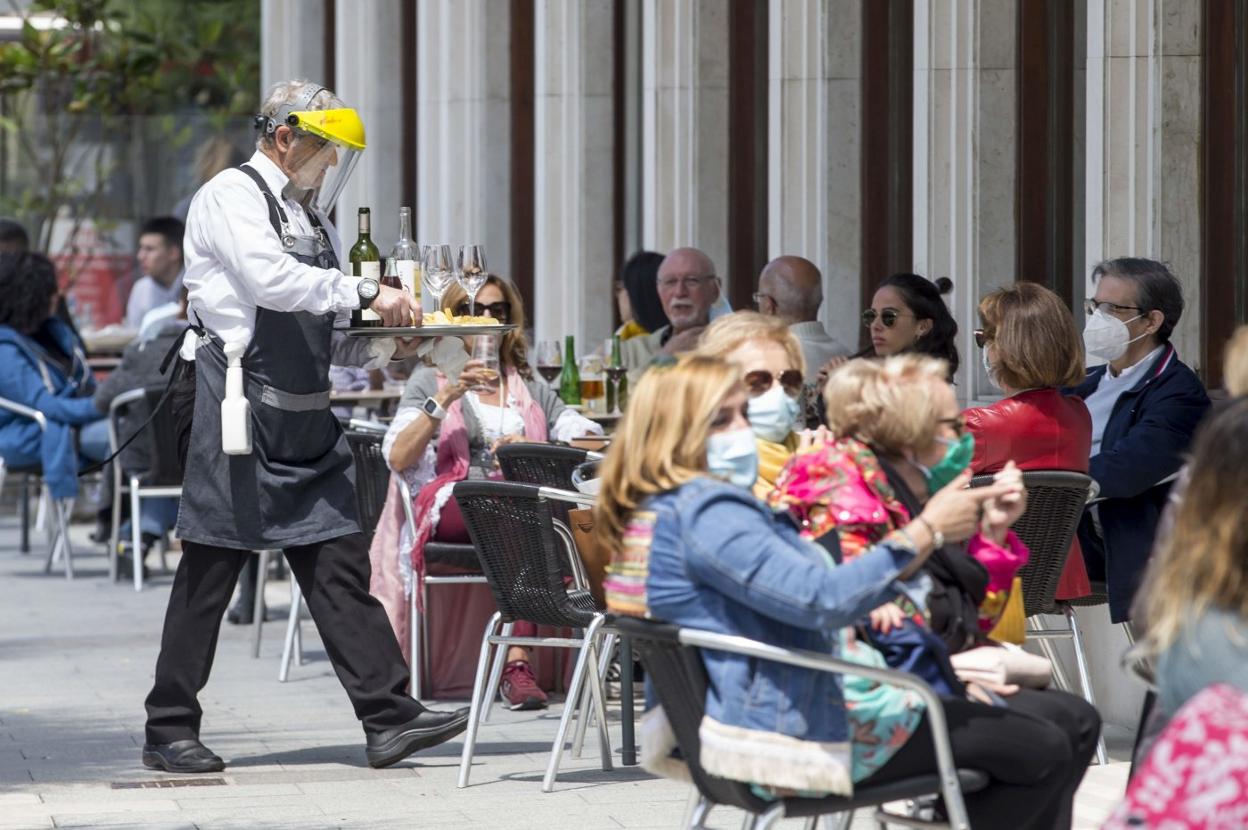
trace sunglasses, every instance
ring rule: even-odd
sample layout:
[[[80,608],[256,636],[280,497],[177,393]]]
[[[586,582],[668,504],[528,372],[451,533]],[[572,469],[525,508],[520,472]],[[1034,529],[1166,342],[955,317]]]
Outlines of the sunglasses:
[[[964,435],[967,429],[966,420],[962,414],[952,418],[938,419],[937,423],[947,425],[960,437]]]
[[[893,327],[899,318],[904,316],[913,317],[914,315],[909,313],[905,313],[893,308],[887,308],[877,313],[875,309],[868,309],[862,312],[861,319],[864,327],[870,328],[878,317],[885,327]]]
[[[505,300],[487,304],[476,303],[477,315],[482,316],[487,312],[490,317],[505,322],[509,322],[511,314],[511,304]],[[465,316],[471,314],[472,306],[469,300],[465,300],[460,303],[454,309],[456,316]]]
[[[755,370],[745,374],[744,381],[750,397],[757,397],[769,391],[775,382],[779,382],[785,393],[794,398],[798,397],[802,391],[803,381],[803,374],[794,368],[780,373],[776,374],[763,370]]]
[[[986,345],[994,339],[994,336],[984,329],[977,329],[973,331],[975,345],[982,350]]]

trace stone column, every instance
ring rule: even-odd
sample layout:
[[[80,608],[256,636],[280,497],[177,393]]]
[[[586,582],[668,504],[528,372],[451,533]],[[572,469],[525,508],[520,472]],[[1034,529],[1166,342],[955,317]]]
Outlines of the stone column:
[[[643,162],[642,235],[644,247],[661,252],[680,246],[695,246],[709,254],[721,274],[726,272],[727,245],[728,81],[728,7],[722,0],[644,0],[642,26],[642,152]]]
[[[402,46],[417,50],[418,100],[417,106],[418,192],[414,233],[420,242],[471,243],[485,244],[490,269],[506,276],[511,275],[510,194],[510,159],[509,24],[510,4],[505,0],[422,0],[417,5],[417,44]]]
[[[325,84],[324,23],[324,0],[263,0],[261,7],[261,99],[272,85],[280,81],[298,78],[304,78]]]
[[[336,219],[345,252],[357,238],[356,217],[359,206],[371,208],[372,238],[385,258],[397,238],[399,202],[402,194],[400,151],[402,138],[401,108],[397,97],[399,93],[401,34],[401,0],[356,0],[352,3],[337,3],[335,20],[336,62],[336,92],[347,105],[356,109],[365,125],[367,146],[338,202]]]
[[[980,3],[975,0],[919,0],[915,4],[915,74],[914,91],[913,246],[915,271],[930,278],[949,277],[954,283],[954,293],[945,297],[959,325],[958,348],[963,360],[957,376],[959,398],[966,401],[996,396],[980,366],[971,331],[977,326],[976,308],[979,295],[1014,281],[1015,231],[1014,227],[1016,115],[1016,6],[1011,3]]]
[[[819,315],[831,334],[844,344],[855,344],[858,338],[860,233],[861,227],[860,168],[861,0],[780,0],[769,6],[768,179],[768,256],[800,255],[816,263],[823,275],[824,302]]]
[[[535,154],[534,255],[536,338],[549,340],[575,333],[582,354],[611,334],[614,270],[611,229],[613,217],[612,144],[612,13],[610,0],[537,0],[535,7],[535,91],[534,98]]]
[[[1187,308],[1173,338],[1182,360],[1195,367],[1199,360],[1201,240],[1199,210],[1200,186],[1201,19],[1199,3],[1164,0],[1148,3],[1088,1],[1087,36],[1088,62],[1086,96],[1088,141],[1086,161],[1088,198],[1085,279],[1099,260],[1126,255],[1166,260],[1183,285]],[[1089,278],[1086,286],[1090,296],[1093,289]]]

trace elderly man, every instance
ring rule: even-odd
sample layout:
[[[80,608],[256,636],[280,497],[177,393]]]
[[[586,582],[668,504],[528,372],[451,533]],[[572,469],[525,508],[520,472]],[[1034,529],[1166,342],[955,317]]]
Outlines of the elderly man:
[[[243,166],[220,172],[197,192],[189,208],[185,245],[192,336],[185,337],[173,378],[174,419],[187,428],[185,473],[177,529],[184,550],[171,591],[153,686],[148,698],[144,766],[178,773],[218,772],[225,763],[199,741],[202,712],[196,696],[208,680],[220,624],[241,568],[255,550],[282,549],[323,639],[330,660],[364,728],[367,760],[374,768],[393,764],[415,751],[445,741],[466,728],[467,712],[430,712],[406,693],[410,674],[381,604],[369,594],[369,549],[357,516],[352,456],[330,407],[329,366],[384,363],[394,352],[394,343],[347,337],[333,331],[353,308],[372,308],[389,327],[420,319],[404,292],[340,270],[341,243],[327,216],[365,145],[363,122],[328,90],[307,80],[277,83],[257,115],[257,151]]]
[[[634,382],[652,362],[670,360],[694,348],[700,335],[709,322],[711,309],[720,296],[720,288],[714,265],[708,256],[698,249],[686,247],[673,250],[663,260],[658,270],[657,283],[660,301],[670,323],[646,336],[634,337],[621,344],[623,363],[629,369],[630,382]]]
[[[1092,445],[1089,473],[1099,486],[1100,501],[1086,512],[1078,531],[1090,578],[1106,582],[1112,621],[1127,621],[1131,602],[1152,549],[1154,534],[1172,482],[1197,426],[1210,405],[1204,387],[1192,370],[1180,361],[1169,339],[1185,308],[1180,284],[1163,263],[1141,258],[1122,258],[1099,263],[1092,273],[1096,294],[1084,303],[1088,319],[1083,336],[1088,355],[1108,362],[1088,370],[1087,379],[1072,392],[1084,400],[1092,417]]]
[[[781,317],[788,325],[790,330],[800,342],[808,373],[812,376],[832,358],[849,354],[849,350],[829,335],[816,317],[823,300],[821,273],[808,259],[796,256],[781,256],[768,263],[760,273],[758,289],[753,298],[760,314]]]

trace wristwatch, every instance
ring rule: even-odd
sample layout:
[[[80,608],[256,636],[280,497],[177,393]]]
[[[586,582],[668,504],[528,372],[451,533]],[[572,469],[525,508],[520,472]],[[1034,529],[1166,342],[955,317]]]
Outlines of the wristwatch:
[[[421,408],[429,417],[435,420],[440,421],[446,417],[448,413],[433,397],[429,397],[425,401]]]
[[[371,278],[364,278],[358,283],[357,292],[359,298],[361,310],[369,308],[378,295],[380,286],[379,282]]]

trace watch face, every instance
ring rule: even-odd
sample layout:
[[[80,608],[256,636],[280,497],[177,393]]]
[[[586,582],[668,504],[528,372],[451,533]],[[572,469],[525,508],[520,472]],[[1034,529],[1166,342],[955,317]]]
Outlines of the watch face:
[[[379,292],[379,283],[371,279],[363,279],[359,284],[358,293],[362,300],[369,301],[375,299]]]

